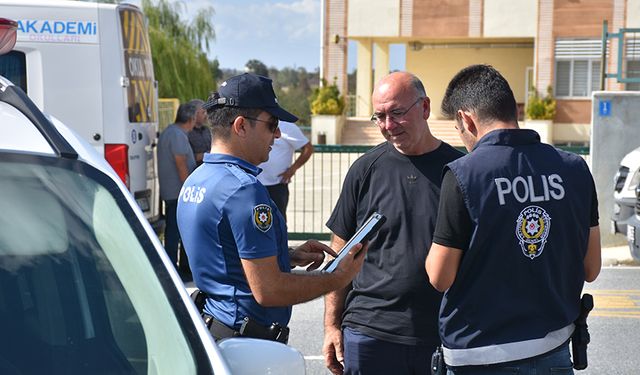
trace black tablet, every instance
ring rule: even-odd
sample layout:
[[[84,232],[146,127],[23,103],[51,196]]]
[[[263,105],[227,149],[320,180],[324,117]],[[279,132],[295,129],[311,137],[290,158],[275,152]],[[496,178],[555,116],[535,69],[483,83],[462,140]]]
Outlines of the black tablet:
[[[377,231],[386,220],[384,215],[374,212],[343,247],[336,258],[328,263],[323,269],[323,272],[333,272],[337,267],[339,263],[347,254],[349,249],[359,243],[363,243],[369,240],[373,234]]]

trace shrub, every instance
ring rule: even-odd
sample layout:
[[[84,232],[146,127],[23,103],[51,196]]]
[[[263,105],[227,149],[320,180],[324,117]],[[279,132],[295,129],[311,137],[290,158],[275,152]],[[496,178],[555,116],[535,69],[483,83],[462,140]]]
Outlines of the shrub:
[[[529,98],[526,110],[526,115],[528,119],[535,120],[553,120],[556,113],[556,101],[552,95],[552,88],[548,87],[546,96],[541,97],[534,86],[533,91]]]
[[[335,82],[331,85],[327,85],[324,79],[321,87],[316,88],[310,98],[312,115],[340,115],[344,112],[345,104],[344,98],[340,93]]]

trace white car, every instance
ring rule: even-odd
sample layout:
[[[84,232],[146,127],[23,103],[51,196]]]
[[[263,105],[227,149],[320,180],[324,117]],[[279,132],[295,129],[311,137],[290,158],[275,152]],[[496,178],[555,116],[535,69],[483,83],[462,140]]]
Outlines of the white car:
[[[157,237],[130,193],[109,165],[90,145],[53,117],[44,115],[22,91],[0,76],[0,246],[0,374],[304,374],[304,359],[298,351],[279,343],[253,339],[237,338],[214,342]],[[0,53],[10,50],[15,42],[16,22],[0,18]]]
[[[634,214],[634,209],[636,202],[636,189],[640,181],[640,148],[636,148],[625,156],[621,161],[619,169],[614,177],[614,202],[611,227],[612,233],[619,233],[623,235],[627,235],[628,229],[627,223]]]
[[[630,251],[632,258],[638,262],[640,262],[640,186],[636,188],[635,214],[630,217],[627,221],[627,239]]]

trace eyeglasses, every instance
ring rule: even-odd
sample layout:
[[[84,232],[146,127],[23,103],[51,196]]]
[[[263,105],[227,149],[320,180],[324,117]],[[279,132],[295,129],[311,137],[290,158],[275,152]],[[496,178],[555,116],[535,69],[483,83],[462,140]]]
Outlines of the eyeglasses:
[[[385,123],[388,115],[390,120],[394,122],[398,122],[418,103],[425,99],[421,97],[417,99],[414,103],[405,110],[397,109],[392,110],[388,113],[375,113],[371,116],[370,120],[377,125],[381,125]]]
[[[247,119],[266,123],[268,126],[271,133],[275,133],[278,128],[279,124],[279,119],[276,117],[272,117],[269,121],[256,118],[254,118],[246,116],[241,116]]]

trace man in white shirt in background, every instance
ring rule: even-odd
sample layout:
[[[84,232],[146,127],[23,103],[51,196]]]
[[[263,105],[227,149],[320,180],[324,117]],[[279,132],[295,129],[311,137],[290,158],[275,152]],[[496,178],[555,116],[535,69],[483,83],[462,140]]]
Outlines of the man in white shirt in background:
[[[289,199],[289,192],[288,185],[296,171],[305,164],[314,152],[313,146],[295,123],[280,121],[279,126],[281,136],[275,139],[267,161],[258,166],[263,170],[258,176],[258,180],[267,188],[271,198],[286,219],[286,211]],[[292,164],[294,152],[301,148],[300,154]]]

